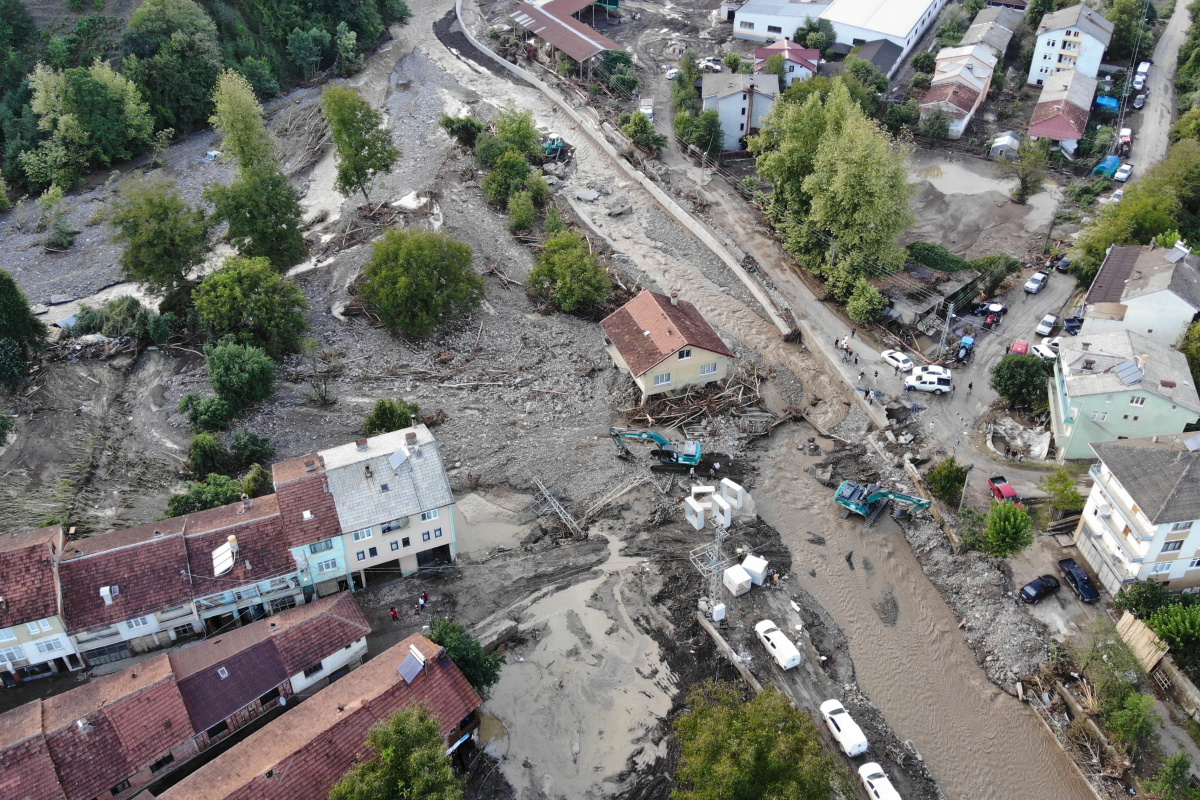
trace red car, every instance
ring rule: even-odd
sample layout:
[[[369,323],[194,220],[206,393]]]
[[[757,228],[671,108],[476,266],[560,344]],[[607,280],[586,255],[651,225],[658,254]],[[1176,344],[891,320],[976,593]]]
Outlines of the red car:
[[[1028,354],[1030,346],[1029,343],[1023,340],[1015,340],[1009,348],[1009,353],[1015,355],[1024,355]]]
[[[1007,481],[1003,476],[994,476],[988,479],[988,487],[997,501],[1004,502],[1018,503],[1020,500],[1014,488]]]

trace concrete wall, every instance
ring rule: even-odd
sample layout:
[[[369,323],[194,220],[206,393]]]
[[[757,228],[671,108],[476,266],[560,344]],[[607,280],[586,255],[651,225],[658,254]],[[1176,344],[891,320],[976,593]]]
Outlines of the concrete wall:
[[[764,43],[793,37],[795,31],[805,23],[806,17],[817,19],[827,6],[823,4],[813,3],[793,3],[788,15],[754,13],[737,10],[732,26],[733,37]]]
[[[1178,342],[1196,314],[1196,309],[1173,292],[1163,291],[1125,301],[1126,310],[1124,320],[1112,320],[1087,316],[1085,311],[1082,333],[1098,333],[1125,330],[1138,333],[1165,345],[1172,346]]]
[[[348,665],[356,666],[360,665],[367,649],[366,637],[355,641],[349,648],[342,648],[321,660],[321,670],[307,677],[301,672],[291,677],[290,682],[292,690],[295,694],[306,696],[310,695],[327,685],[330,674]]]
[[[675,354],[638,378],[634,380],[644,394],[651,395],[675,391],[690,385],[701,385],[725,379],[732,361],[729,357],[698,348],[692,347],[692,357],[681,361]],[[655,383],[655,377],[670,374],[670,383],[660,385]],[[701,374],[702,366],[716,363],[716,371],[709,374]]]

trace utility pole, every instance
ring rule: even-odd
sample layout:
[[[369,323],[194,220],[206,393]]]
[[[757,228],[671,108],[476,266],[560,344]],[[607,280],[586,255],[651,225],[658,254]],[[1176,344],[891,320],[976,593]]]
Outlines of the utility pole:
[[[950,329],[954,315],[955,305],[952,301],[949,305],[945,325],[943,330],[938,352],[939,358],[945,351]]]

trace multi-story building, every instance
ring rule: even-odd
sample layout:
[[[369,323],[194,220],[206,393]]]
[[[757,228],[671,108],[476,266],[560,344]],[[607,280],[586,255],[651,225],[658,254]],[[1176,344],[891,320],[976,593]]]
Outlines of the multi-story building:
[[[1200,315],[1200,261],[1181,240],[1170,249],[1139,245],[1111,246],[1085,297],[1081,335],[1123,330],[1136,332],[1167,346],[1176,345],[1186,330]]]
[[[1075,537],[1079,551],[1097,576],[1101,584],[1114,596],[1123,586],[1136,580],[1158,580],[1174,591],[1200,592],[1200,434],[1189,433],[1098,443],[1091,445],[1100,462],[1090,467],[1093,484]]]
[[[1030,120],[1028,132],[1031,139],[1048,138],[1053,146],[1068,158],[1072,158],[1085,134],[1091,107],[1098,83],[1096,79],[1081,72],[1069,70],[1047,77]]]
[[[1106,49],[1112,38],[1114,25],[1098,11],[1082,3],[1044,15],[1038,28],[1036,41],[1027,84],[1042,86],[1052,74],[1073,70],[1094,79],[1097,75]]]
[[[1136,333],[1118,331],[1062,338],[1050,391],[1051,421],[1058,461],[1090,458],[1095,443],[1177,433],[1200,416],[1200,400],[1185,357],[1174,349]]]
[[[81,669],[83,665],[63,623],[57,571],[57,561],[65,540],[61,526],[55,525],[36,530],[0,536],[0,678],[7,685],[67,670]]]
[[[778,77],[772,74],[721,74],[705,74],[702,79],[701,96],[703,111],[717,111],[724,139],[722,149],[727,151],[740,150],[744,138],[761,128],[763,120],[772,112],[779,90]]]
[[[901,49],[895,63],[900,63],[911,51],[947,4],[947,0],[833,0],[820,17],[832,23],[839,43],[857,46],[881,39],[889,41]]]
[[[827,2],[799,2],[792,0],[748,0],[735,9],[730,3],[722,6],[726,19],[733,22],[733,37],[760,42],[775,42],[793,37],[797,29],[805,25],[808,19],[817,19],[827,7]]]

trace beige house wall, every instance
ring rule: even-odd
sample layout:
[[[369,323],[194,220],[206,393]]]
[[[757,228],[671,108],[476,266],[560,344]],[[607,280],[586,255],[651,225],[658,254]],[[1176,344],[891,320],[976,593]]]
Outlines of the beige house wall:
[[[732,358],[711,351],[696,347],[690,347],[692,357],[680,360],[678,351],[667,357],[653,368],[640,376],[634,377],[635,382],[643,394],[643,398],[658,394],[672,392],[693,385],[702,385],[725,379],[729,374]],[[606,350],[618,368],[630,375],[631,371],[615,346],[606,344]],[[702,366],[716,363],[716,372],[701,374]],[[655,384],[655,377],[670,374],[670,382],[663,384]]]

